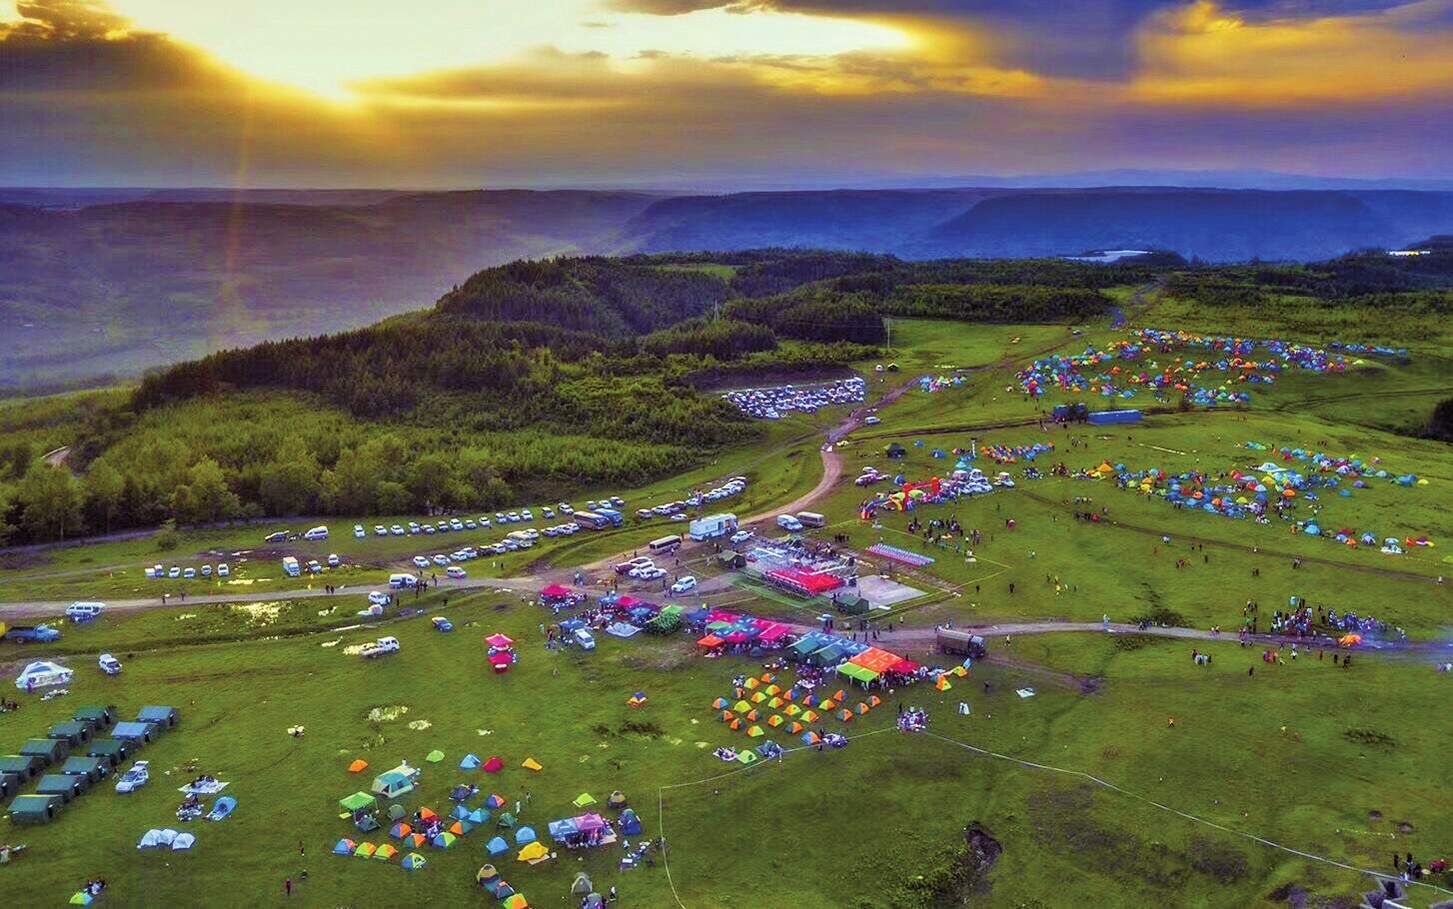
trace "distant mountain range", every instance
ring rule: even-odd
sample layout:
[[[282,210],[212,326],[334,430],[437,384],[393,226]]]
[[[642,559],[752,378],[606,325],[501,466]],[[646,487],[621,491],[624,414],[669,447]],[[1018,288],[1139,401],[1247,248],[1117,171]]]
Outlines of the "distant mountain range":
[[[1432,234],[1453,233],[1453,192],[1358,186],[1294,190],[1232,189],[1132,185],[1156,172],[1095,174],[1119,186],[1016,189],[993,177],[972,188],[865,189],[715,194],[593,190],[417,192],[377,190],[65,189],[0,189],[0,328],[8,342],[0,351],[0,386],[34,385],[102,375],[133,375],[145,368],[268,339],[338,331],[428,305],[479,269],[521,258],[561,255],[744,249],[770,246],[871,251],[907,258],[1061,256],[1101,249],[1159,249],[1209,261],[1326,259],[1361,247],[1396,248]],[[1270,182],[1281,175],[1241,175]]]

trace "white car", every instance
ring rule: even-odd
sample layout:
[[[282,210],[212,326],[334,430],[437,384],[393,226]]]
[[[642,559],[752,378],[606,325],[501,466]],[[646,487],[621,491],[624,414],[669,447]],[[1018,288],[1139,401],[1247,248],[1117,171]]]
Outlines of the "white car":
[[[213,567],[209,564],[204,564],[200,570],[201,577],[211,577],[213,573]]]
[[[338,568],[341,564],[341,560],[339,556],[335,554],[330,554],[327,559],[327,563],[330,568]]]
[[[440,567],[447,567],[450,563],[449,557],[443,554],[435,554],[433,557],[433,563]]]
[[[457,518],[450,520],[448,527],[454,531],[461,531],[465,529],[463,522]]]
[[[424,556],[416,556],[411,560],[414,566],[421,569],[427,569],[430,565],[428,558]]]
[[[374,534],[377,536],[387,536],[390,530],[383,525],[375,525],[374,530]],[[399,528],[399,533],[402,533],[402,528]]]
[[[354,536],[357,538],[363,538],[367,535],[362,524],[355,524],[353,530]]]
[[[748,530],[741,530],[731,536],[729,541],[733,544],[738,544],[746,542],[753,538],[755,532]]]
[[[192,568],[188,568],[183,571],[183,579],[194,579],[196,576],[196,570]]]
[[[230,576],[230,569],[227,563],[220,563],[216,569],[216,573],[219,578],[226,578]]]
[[[412,534],[417,534],[421,532],[421,525],[417,522],[410,522],[408,525],[408,532]]]
[[[534,521],[534,516],[532,510],[527,507],[520,512],[522,521]]]
[[[864,421],[865,425],[877,425],[881,423],[881,418],[874,416],[868,416]]]
[[[481,529],[489,529],[492,525],[491,519],[481,516],[478,520],[478,527]]]
[[[679,513],[671,516],[670,520],[674,522],[683,522],[688,520],[688,515]]]
[[[172,566],[167,573],[167,577],[171,579],[176,579],[181,577],[181,571],[180,567]]]
[[[149,761],[137,760],[117,782],[115,788],[118,793],[130,793],[145,785],[149,781],[148,767]]]
[[[589,630],[583,628],[579,628],[574,631],[573,636],[575,642],[583,650],[589,651],[596,649],[596,642],[594,637]]]
[[[390,595],[379,591],[371,591],[368,595],[368,603],[371,605],[384,606],[388,606],[390,602]]]
[[[463,568],[456,566],[451,566],[446,569],[446,577],[453,579],[463,579],[467,578],[467,572]]]
[[[389,532],[394,535],[405,535],[405,530],[403,526],[395,523],[390,529]]]
[[[101,653],[98,658],[98,666],[106,675],[119,675],[122,671],[122,665],[111,653]]]
[[[683,576],[671,586],[670,590],[672,594],[685,594],[697,588],[697,579],[693,576]]]

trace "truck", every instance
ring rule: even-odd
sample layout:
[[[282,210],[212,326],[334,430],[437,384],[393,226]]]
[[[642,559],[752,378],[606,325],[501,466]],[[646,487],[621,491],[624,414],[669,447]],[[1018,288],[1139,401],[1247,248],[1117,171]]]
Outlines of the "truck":
[[[301,567],[297,558],[290,556],[282,558],[282,563],[284,570],[289,577],[300,577],[301,573]]]
[[[380,637],[376,641],[365,644],[360,652],[360,656],[365,659],[370,659],[389,654],[398,653],[400,649],[400,644],[396,637]]]
[[[596,509],[596,513],[607,520],[611,527],[623,527],[624,517],[623,513],[613,508],[608,508],[602,505]]]
[[[936,643],[940,651],[946,654],[963,655],[975,659],[981,659],[986,655],[987,651],[985,640],[980,636],[970,632],[946,628],[939,628],[936,633]]]
[[[815,528],[822,528],[827,526],[827,521],[824,515],[817,513],[805,511],[797,513],[796,517],[800,524],[806,527]]]
[[[727,513],[706,516],[692,521],[689,526],[689,534],[691,539],[698,542],[729,535],[736,532],[738,523],[736,515]]]
[[[60,639],[61,635],[59,631],[45,624],[31,626],[12,626],[4,633],[4,640],[19,643],[49,643]]]
[[[794,515],[785,514],[777,517],[776,522],[778,527],[791,533],[799,532],[803,530],[803,525]]]

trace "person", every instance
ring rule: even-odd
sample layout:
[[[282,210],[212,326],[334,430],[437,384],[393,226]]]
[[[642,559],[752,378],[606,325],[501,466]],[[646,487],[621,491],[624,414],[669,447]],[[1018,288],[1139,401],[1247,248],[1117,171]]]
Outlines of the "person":
[[[293,887],[293,883],[290,877],[285,879],[284,886],[285,894],[290,897]]]
[[[300,857],[305,857],[305,845],[303,841],[300,841],[298,850]]]
[[[615,902],[618,898],[618,894],[616,886],[612,885],[608,892],[608,902]]]

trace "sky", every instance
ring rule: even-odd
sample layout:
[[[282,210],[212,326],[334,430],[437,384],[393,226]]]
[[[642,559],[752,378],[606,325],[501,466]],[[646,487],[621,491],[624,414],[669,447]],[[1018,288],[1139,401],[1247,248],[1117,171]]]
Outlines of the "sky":
[[[1124,169],[1259,171],[1342,177],[1453,177],[1453,0],[734,0],[246,0],[0,0],[0,186],[502,187],[609,186],[730,188],[904,184],[962,175],[1046,175]]]

